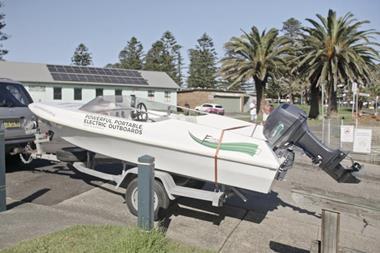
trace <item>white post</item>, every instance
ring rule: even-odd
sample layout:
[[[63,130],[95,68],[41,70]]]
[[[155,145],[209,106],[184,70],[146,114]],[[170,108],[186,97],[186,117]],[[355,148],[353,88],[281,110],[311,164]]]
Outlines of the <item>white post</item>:
[[[329,117],[328,119],[328,134],[327,139],[328,137],[327,142],[327,144],[330,145],[331,137],[331,121]]]
[[[325,127],[324,122],[325,124],[324,117],[324,83],[322,83],[322,99],[321,97],[322,103],[321,113],[322,117],[322,143],[325,143],[325,136],[324,131],[325,133]]]
[[[358,83],[354,82],[352,84],[352,92],[353,94],[352,99],[353,99],[352,103],[353,101],[352,106],[352,116],[354,116],[354,112],[356,103],[355,100],[356,102],[355,96],[356,98],[357,88],[357,84]]]
[[[344,121],[342,117],[341,121],[340,130],[339,128],[340,136],[340,149],[342,149],[343,145],[342,143],[341,128],[344,124]]]
[[[358,106],[359,94],[357,91],[356,96],[356,129],[358,126],[358,115],[359,117],[358,109],[359,111]]]

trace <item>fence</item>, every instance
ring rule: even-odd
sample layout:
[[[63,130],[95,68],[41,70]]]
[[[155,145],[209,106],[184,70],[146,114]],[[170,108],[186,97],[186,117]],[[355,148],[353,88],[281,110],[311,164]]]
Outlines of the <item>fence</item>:
[[[317,137],[326,145],[332,148],[338,148],[342,150],[350,153],[350,156],[357,160],[373,163],[380,164],[380,127],[367,124],[358,124],[358,129],[372,129],[371,149],[370,153],[358,153],[354,152],[354,142],[341,142],[341,126],[346,125],[344,126],[350,125],[355,128],[355,122],[347,120],[336,118],[338,119],[325,119],[319,124],[311,124],[310,128]]]

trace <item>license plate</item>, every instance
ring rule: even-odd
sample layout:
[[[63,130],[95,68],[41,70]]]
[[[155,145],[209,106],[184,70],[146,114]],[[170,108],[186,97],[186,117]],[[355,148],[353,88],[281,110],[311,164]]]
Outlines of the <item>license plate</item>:
[[[19,120],[6,120],[8,121],[4,121],[4,126],[6,129],[19,128],[21,127],[21,124]]]

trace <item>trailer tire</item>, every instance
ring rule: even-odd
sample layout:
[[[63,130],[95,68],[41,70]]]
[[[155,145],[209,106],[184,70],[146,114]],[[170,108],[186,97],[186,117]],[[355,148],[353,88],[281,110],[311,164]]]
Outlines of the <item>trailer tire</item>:
[[[170,201],[165,189],[161,182],[155,178],[153,185],[153,190],[154,212],[154,220],[157,221],[165,215],[168,208],[170,204]],[[128,184],[125,195],[125,200],[128,208],[131,213],[136,216],[138,215],[138,208],[137,210],[138,202],[137,198],[138,196],[138,181],[137,177]]]

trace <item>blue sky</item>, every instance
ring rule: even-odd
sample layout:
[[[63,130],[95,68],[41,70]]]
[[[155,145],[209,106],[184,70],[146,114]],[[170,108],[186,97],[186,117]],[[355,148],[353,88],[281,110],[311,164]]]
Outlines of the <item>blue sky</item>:
[[[281,29],[283,21],[291,17],[299,19],[303,24],[307,24],[304,18],[315,18],[315,14],[319,13],[326,16],[329,8],[336,10],[340,17],[350,10],[358,20],[366,19],[372,22],[367,27],[380,31],[380,1],[326,0],[311,1],[307,0],[282,1],[266,0],[257,1],[229,0],[194,0],[190,1],[158,0],[154,1],[140,0],[63,0],[3,0],[5,5],[0,11],[6,14],[5,20],[7,25],[4,31],[10,35],[9,39],[3,43],[5,48],[10,51],[4,58],[10,61],[32,62],[58,64],[70,64],[73,53],[78,44],[82,42],[86,44],[93,56],[94,66],[100,66],[117,62],[119,51],[124,47],[131,36],[136,36],[143,44],[145,53],[149,49],[152,43],[160,38],[164,31],[168,30],[172,32],[179,43],[183,46],[182,53],[188,63],[188,49],[194,47],[198,38],[206,31],[213,39],[219,58],[223,56],[223,44],[233,36],[241,35],[241,29],[248,30],[254,24],[261,29],[275,27]]]

